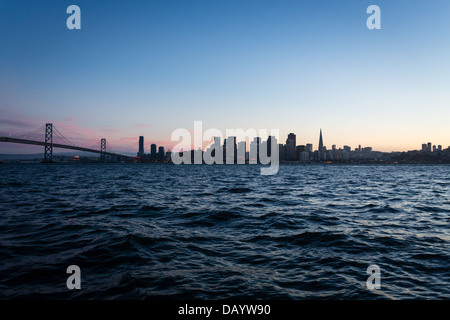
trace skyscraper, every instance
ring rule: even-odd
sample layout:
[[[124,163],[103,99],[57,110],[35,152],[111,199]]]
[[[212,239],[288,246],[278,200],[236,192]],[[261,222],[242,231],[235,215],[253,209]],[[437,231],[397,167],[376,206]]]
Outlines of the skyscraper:
[[[157,148],[156,144],[151,144],[151,157],[154,158],[157,156]]]
[[[211,155],[213,157],[215,157],[217,153],[217,157],[219,157],[221,155],[223,155],[223,150],[221,144],[220,146],[220,142],[221,138],[219,137],[214,137],[214,143],[209,147],[212,148]]]
[[[296,135],[293,133],[289,133],[288,138],[287,136],[286,144],[288,145],[292,145],[294,148],[296,145]]]
[[[158,154],[159,160],[164,160],[164,156],[165,156],[164,152],[164,148],[165,147],[161,146],[158,149]]]
[[[320,133],[319,142],[318,150],[319,152],[322,151],[323,147],[323,142],[322,133],[322,129],[320,129]]]
[[[309,159],[312,159],[313,157],[313,145],[309,143],[306,146],[306,152],[308,153]]]
[[[331,155],[331,159],[334,160],[338,159],[337,158],[338,153],[337,152],[336,145],[332,145]]]
[[[289,133],[289,134],[286,140],[286,159],[292,161],[297,160],[296,153],[296,135],[293,133]]]
[[[225,163],[236,163],[237,157],[237,149],[236,138],[237,137],[231,136],[226,139],[224,139],[224,144],[223,148],[224,152],[224,159]]]
[[[282,161],[286,160],[286,146],[282,144],[279,144],[279,160]]]
[[[318,148],[318,160],[324,160],[325,158],[323,142],[322,133],[322,129],[320,129],[319,145]]]
[[[259,150],[261,142],[261,138],[259,137],[254,137],[253,141],[250,144],[250,148],[249,163],[256,164],[254,163],[259,163]]]
[[[242,141],[238,143],[237,148],[237,163],[240,164],[245,164],[246,160],[246,141]]]
[[[139,138],[139,151],[137,155],[140,157],[143,157],[144,155],[144,138],[145,137],[141,136]]]
[[[277,144],[278,146],[277,140],[275,136],[269,136],[267,142],[267,154],[270,158],[272,154],[272,148],[278,152],[278,149]]]

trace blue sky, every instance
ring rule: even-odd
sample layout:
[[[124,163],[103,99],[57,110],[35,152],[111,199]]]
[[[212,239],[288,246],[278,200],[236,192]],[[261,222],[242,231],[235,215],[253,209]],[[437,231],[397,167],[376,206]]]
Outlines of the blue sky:
[[[425,1],[382,1],[378,0],[314,1],[215,0],[203,1],[7,1],[0,1],[0,131],[16,132],[33,130],[50,121],[69,138],[83,144],[105,137],[116,149],[137,150],[137,136],[144,135],[147,150],[151,142],[171,147],[170,135],[177,128],[192,129],[194,120],[203,120],[203,128],[279,129],[282,141],[290,131],[296,133],[298,144],[312,143],[317,147],[319,129],[323,129],[325,146],[368,146],[384,151],[418,149],[422,143],[430,141],[434,144],[450,145],[450,62],[450,2],[445,0]],[[366,9],[371,3],[381,7],[381,30],[368,30]],[[81,30],[68,30],[66,7],[76,3],[81,9]],[[0,146],[1,153],[23,150],[24,146],[4,145]]]

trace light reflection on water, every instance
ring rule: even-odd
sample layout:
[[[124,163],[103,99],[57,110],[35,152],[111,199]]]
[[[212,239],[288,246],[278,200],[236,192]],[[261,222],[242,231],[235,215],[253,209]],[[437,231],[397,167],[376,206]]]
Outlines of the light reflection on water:
[[[228,298],[295,299],[353,299],[450,298],[450,273],[448,269],[450,258],[450,169],[447,165],[281,165],[279,173],[273,176],[260,176],[259,166],[228,166],[140,164],[91,164],[15,165],[3,164],[0,168],[1,177],[0,256],[0,299],[36,297],[66,299],[78,298],[87,299],[187,298],[204,299]],[[75,293],[65,287],[67,265],[78,264],[82,270],[83,288]],[[367,266],[375,264],[381,267],[382,289],[376,293],[365,288]]]

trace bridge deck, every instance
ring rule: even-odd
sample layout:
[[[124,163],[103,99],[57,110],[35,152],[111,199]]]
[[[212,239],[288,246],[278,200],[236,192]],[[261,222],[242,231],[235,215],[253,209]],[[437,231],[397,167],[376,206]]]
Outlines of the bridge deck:
[[[4,142],[15,143],[33,145],[45,146],[45,142],[36,141],[23,139],[14,138],[6,137],[0,137],[0,142]],[[53,148],[59,148],[66,149],[75,150],[94,153],[100,154],[103,153],[99,150],[91,149],[82,147],[67,145],[62,144],[52,143]],[[116,153],[109,152],[105,152],[105,155],[125,158],[129,158],[129,159],[133,158],[133,157]]]

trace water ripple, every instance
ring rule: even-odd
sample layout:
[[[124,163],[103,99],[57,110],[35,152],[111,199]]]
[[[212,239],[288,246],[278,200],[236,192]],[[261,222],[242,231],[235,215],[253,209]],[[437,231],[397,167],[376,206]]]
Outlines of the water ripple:
[[[414,165],[357,166],[345,165],[282,165],[276,176],[260,176],[258,166],[184,166],[145,164],[63,165],[16,165],[2,164],[0,168],[1,180],[0,223],[0,299],[21,298],[80,299],[143,299],[147,298],[204,299],[237,298],[276,299],[450,299],[450,272],[447,265],[450,260],[450,167],[445,165],[422,166]],[[82,290],[73,293],[65,287],[67,265],[78,264],[82,271]],[[365,288],[367,266],[373,264],[380,266],[382,273],[382,289],[375,292]]]

